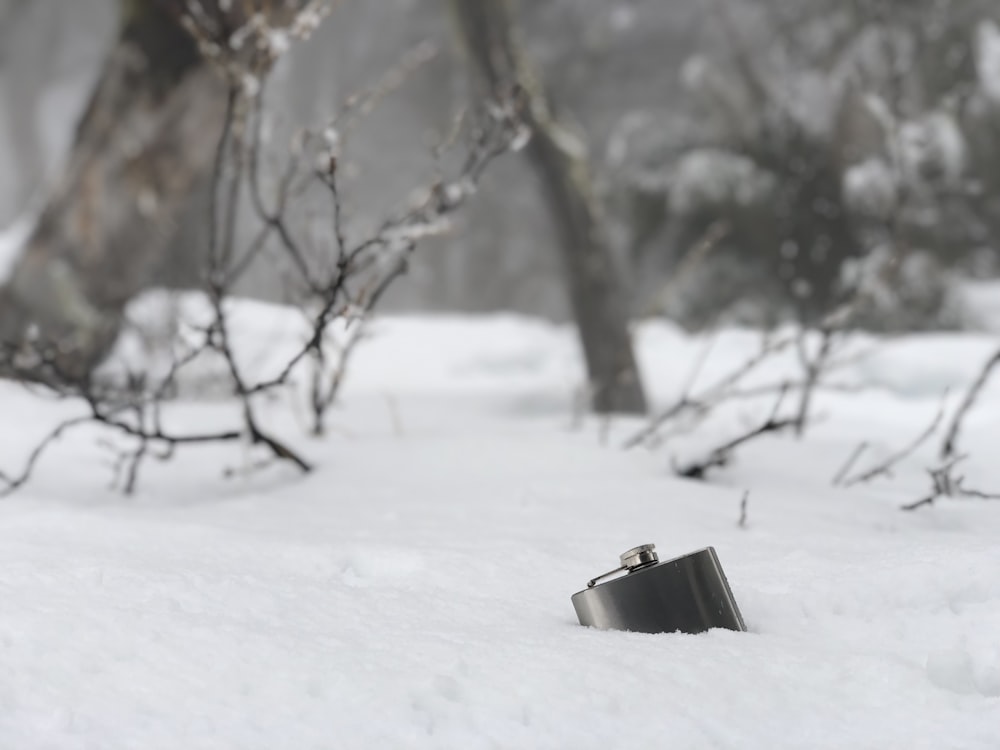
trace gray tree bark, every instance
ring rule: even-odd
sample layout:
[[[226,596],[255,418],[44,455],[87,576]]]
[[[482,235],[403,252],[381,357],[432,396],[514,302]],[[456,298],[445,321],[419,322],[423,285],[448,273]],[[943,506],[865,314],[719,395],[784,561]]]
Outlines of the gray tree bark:
[[[560,252],[569,301],[578,328],[592,391],[592,407],[599,413],[645,413],[646,403],[628,331],[627,304],[592,188],[584,144],[557,121],[541,81],[518,43],[513,13],[508,0],[449,0],[451,13],[469,61],[492,93],[500,95],[515,88],[526,97],[525,117],[533,135],[526,152],[542,184],[546,202],[558,232]]]
[[[28,0],[0,0],[0,70],[5,76],[5,101],[0,102],[0,115],[10,135],[14,193],[12,215],[0,215],[0,227],[21,214],[32,194],[40,185],[44,171],[45,163],[39,129],[38,110],[51,52],[43,43],[28,45],[18,37],[24,33],[25,18],[30,21]],[[28,52],[19,55],[14,52]]]
[[[173,0],[122,0],[122,29],[78,128],[66,173],[45,207],[33,233],[6,286],[0,290],[0,342],[17,344],[30,328],[44,341],[57,344],[66,358],[64,365],[85,374],[102,358],[115,339],[126,303],[150,282],[198,179],[210,169],[219,134],[224,126],[227,97],[222,79],[204,62],[193,40],[178,24],[179,5]]]

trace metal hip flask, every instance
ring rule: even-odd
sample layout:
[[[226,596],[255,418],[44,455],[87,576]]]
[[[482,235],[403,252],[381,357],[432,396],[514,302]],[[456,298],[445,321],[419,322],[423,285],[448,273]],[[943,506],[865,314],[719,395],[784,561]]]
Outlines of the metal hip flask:
[[[580,624],[598,628],[650,633],[675,632],[700,633],[716,627],[745,632],[745,625],[714,548],[710,547],[672,560],[660,561],[652,543],[631,549],[620,556],[621,567],[590,580],[587,588],[571,596]],[[621,572],[625,574],[602,583],[598,582]]]

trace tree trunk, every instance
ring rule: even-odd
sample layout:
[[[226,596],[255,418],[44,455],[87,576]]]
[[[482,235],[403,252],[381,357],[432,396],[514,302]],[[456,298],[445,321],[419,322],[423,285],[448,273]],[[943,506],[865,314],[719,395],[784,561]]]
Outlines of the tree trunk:
[[[571,308],[578,327],[592,392],[592,406],[596,412],[645,413],[646,405],[628,329],[627,311],[628,307],[592,189],[584,142],[563,128],[553,115],[541,81],[531,67],[517,40],[512,11],[507,0],[450,0],[452,15],[468,57],[493,93],[500,95],[516,88],[528,98],[524,115],[533,135],[526,152],[541,181],[548,208],[558,233],[564,275]]]
[[[21,342],[29,327],[67,353],[67,363],[81,373],[88,371],[104,356],[117,334],[124,306],[137,292],[148,286],[197,180],[208,171],[225,119],[227,96],[223,81],[203,60],[193,39],[180,27],[175,0],[122,0],[122,29],[78,128],[65,176],[41,214],[36,227],[5,288],[0,290],[0,342]]]
[[[46,162],[40,132],[40,116],[39,107],[51,64],[53,35],[46,30],[42,44],[36,37],[34,26],[39,25],[37,11],[33,17],[27,0],[0,0],[0,72],[4,77],[3,97],[0,101],[0,119],[8,134],[12,155],[5,177],[13,183],[13,197],[7,214],[0,206],[0,227],[19,217],[44,179]]]

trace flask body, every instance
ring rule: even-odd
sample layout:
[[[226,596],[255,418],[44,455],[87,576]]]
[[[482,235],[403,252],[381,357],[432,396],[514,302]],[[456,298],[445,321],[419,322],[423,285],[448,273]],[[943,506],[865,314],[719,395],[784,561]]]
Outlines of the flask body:
[[[674,559],[638,567],[619,577],[587,588],[573,595],[572,601],[581,625],[599,628],[651,633],[671,632],[700,633],[715,627],[745,632],[745,625],[714,548],[708,548]]]

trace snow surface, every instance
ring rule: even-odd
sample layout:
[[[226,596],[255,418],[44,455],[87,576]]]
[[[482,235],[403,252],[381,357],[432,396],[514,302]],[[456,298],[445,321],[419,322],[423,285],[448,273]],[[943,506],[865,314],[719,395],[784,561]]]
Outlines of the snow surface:
[[[897,508],[925,492],[933,445],[903,464],[894,478],[846,490],[831,487],[831,478],[860,439],[870,440],[872,459],[903,446],[929,423],[948,387],[952,402],[997,344],[991,335],[916,336],[889,341],[860,338],[835,378],[857,392],[827,391],[817,401],[818,422],[804,442],[780,436],[749,445],[734,465],[702,484],[672,479],[669,459],[690,457],[767,414],[771,400],[738,402],[691,434],[680,435],[657,450],[621,451],[620,444],[641,423],[622,419],[574,426],[570,396],[581,375],[577,347],[568,329],[512,316],[378,319],[358,354],[330,435],[322,442],[304,437],[295,394],[263,406],[268,425],[300,447],[319,467],[304,479],[288,468],[223,477],[254,459],[248,448],[210,447],[145,467],[137,497],[126,499],[108,489],[108,455],[95,432],[71,434],[52,448],[31,485],[0,506],[0,748],[713,748],[1000,748],[1000,503],[948,500],[911,514]],[[569,597],[591,577],[613,567],[620,551],[649,541],[668,557],[715,545],[751,632],[653,635],[595,631],[577,626]],[[699,382],[711,383],[758,349],[759,333],[727,330],[710,340],[652,323],[637,332],[644,374],[658,403],[682,390],[694,362],[710,347]],[[41,434],[72,408],[0,383],[0,468],[14,468]],[[1000,382],[989,386],[963,435],[970,484],[999,491]],[[288,312],[247,304],[235,312],[249,355],[265,372],[276,351],[299,335]],[[185,398],[169,415],[174,424],[204,427],[232,419],[232,403],[208,395]],[[793,370],[791,355],[756,376],[764,384]],[[742,490],[750,489],[748,527],[737,526]],[[134,341],[120,356],[142,356]]]

